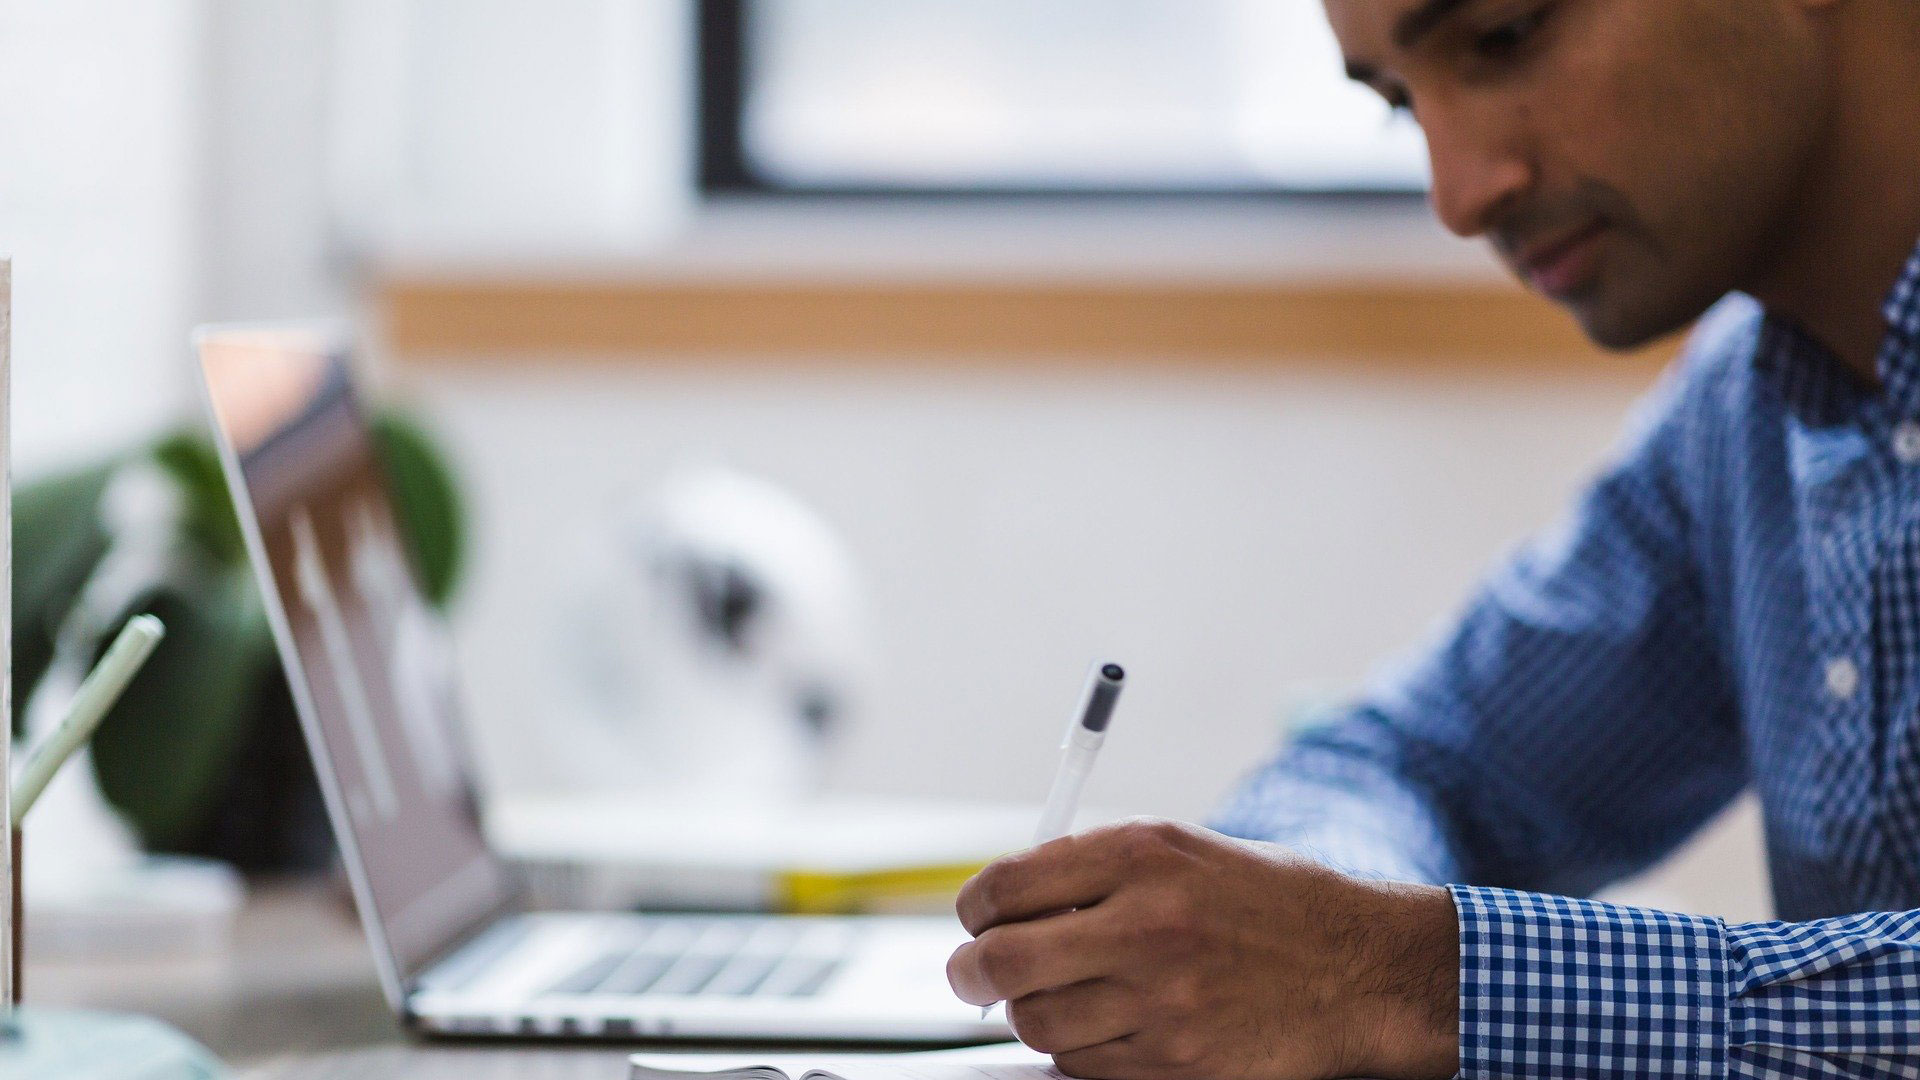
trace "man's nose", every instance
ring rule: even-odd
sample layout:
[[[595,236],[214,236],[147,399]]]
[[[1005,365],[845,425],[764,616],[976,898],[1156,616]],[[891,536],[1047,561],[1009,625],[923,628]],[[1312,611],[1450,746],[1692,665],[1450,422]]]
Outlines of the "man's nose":
[[[1450,231],[1462,237],[1480,236],[1496,222],[1504,209],[1535,183],[1535,170],[1522,145],[1498,110],[1484,106],[1477,108],[1422,108],[1421,119],[1429,151],[1432,175],[1430,199],[1437,216]]]

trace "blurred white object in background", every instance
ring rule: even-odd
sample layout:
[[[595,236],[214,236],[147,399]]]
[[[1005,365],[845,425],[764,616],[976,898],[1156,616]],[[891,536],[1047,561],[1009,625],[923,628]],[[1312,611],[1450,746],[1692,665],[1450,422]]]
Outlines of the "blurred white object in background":
[[[811,914],[859,912],[950,914],[960,885],[992,859],[1028,845],[1039,809],[1033,803],[833,794],[772,805],[731,799],[721,792],[680,793],[671,797],[602,792],[541,795],[511,794],[488,802],[486,828],[491,846],[517,864],[538,908],[595,910],[650,909],[777,911]],[[1111,809],[1082,807],[1074,822],[1080,829],[1119,818]]]
[[[555,734],[555,752],[578,785],[666,793],[681,789],[774,803],[810,793],[818,786],[823,746],[860,699],[870,679],[872,650],[861,591],[850,555],[823,518],[781,487],[731,470],[709,467],[678,471],[603,536],[590,537],[562,634],[562,683],[573,697],[559,712],[573,727]]]

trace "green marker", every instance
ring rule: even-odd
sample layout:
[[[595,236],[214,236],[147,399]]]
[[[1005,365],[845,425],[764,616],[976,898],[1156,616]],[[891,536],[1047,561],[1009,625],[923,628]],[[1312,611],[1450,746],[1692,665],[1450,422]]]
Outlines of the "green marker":
[[[59,769],[90,737],[164,636],[165,625],[153,615],[143,614],[132,617],[78,689],[64,719],[49,736],[29,752],[13,794],[11,825],[15,830]]]

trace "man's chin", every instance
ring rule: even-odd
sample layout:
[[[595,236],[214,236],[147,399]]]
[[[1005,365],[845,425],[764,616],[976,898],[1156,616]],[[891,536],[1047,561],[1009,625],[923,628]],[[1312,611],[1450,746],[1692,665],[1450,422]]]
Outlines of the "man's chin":
[[[1603,349],[1622,353],[1636,350],[1686,327],[1702,313],[1704,309],[1635,310],[1631,305],[1608,303],[1603,295],[1567,298],[1560,302],[1572,315],[1588,338]]]

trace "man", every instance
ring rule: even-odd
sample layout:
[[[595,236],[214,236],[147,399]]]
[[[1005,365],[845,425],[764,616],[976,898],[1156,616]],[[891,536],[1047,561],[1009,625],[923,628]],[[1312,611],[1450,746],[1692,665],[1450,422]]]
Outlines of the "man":
[[[958,912],[976,939],[953,954],[949,979],[968,1002],[1005,1001],[1016,1032],[1076,1077],[1225,1080],[1337,1076],[1920,1076],[1920,250],[1920,0],[1323,0],[1352,74],[1419,119],[1431,147],[1434,209],[1453,232],[1486,237],[1525,282],[1566,306],[1597,343],[1628,348],[1702,319],[1683,359],[1645,408],[1622,458],[1585,493],[1566,523],[1498,572],[1421,662],[1379,685],[1336,724],[1289,747],[1237,795],[1219,825],[1252,843],[1168,823],[1136,822],[1066,838],[994,863],[963,890]],[[1742,924],[1571,899],[1656,861],[1749,783],[1761,796],[1780,923]]]

